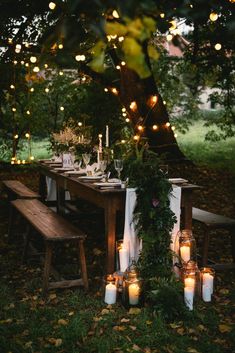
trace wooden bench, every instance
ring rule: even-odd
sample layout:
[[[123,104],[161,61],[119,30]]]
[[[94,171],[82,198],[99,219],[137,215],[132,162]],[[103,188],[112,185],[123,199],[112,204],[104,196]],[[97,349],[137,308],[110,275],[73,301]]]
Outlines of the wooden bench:
[[[204,226],[204,237],[203,246],[202,265],[205,266],[208,264],[208,253],[210,238],[210,233],[209,235],[210,230],[223,229],[228,231],[231,237],[231,243],[232,251],[233,263],[223,264],[216,264],[213,266],[217,269],[230,269],[235,268],[235,220],[227,217],[202,210],[203,209],[193,208],[192,211],[192,219],[200,223]]]
[[[20,199],[40,199],[40,195],[30,189],[18,180],[5,180],[1,183],[3,183],[3,186],[7,193],[8,197],[9,200]]]
[[[80,285],[84,286],[87,291],[88,287],[88,283],[84,245],[85,234],[62,217],[57,214],[38,200],[31,200],[20,199],[11,201],[11,205],[27,220],[28,227],[26,233],[24,250],[23,255],[23,260],[27,260],[27,255],[30,239],[32,235],[32,228],[34,229],[43,237],[45,245],[45,255],[43,281],[43,293],[46,294],[49,289],[62,288],[66,288]],[[80,262],[82,278],[71,280],[62,280],[55,282],[49,282],[49,278],[51,270],[52,255],[55,245],[59,243],[72,243],[72,242],[76,244],[78,251],[78,255]]]

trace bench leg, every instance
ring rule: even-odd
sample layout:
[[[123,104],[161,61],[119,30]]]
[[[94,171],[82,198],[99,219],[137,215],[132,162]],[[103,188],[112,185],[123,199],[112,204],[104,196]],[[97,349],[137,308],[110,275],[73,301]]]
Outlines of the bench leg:
[[[87,272],[86,261],[84,247],[84,242],[83,240],[79,240],[78,243],[79,256],[81,269],[81,274],[83,281],[84,287],[87,291],[88,289],[88,281]]]
[[[232,255],[233,261],[235,264],[235,229],[232,229],[230,232],[231,241],[231,245]]]
[[[51,266],[52,254],[52,244],[51,244],[48,242],[46,242],[45,247],[46,245],[45,260],[44,267],[43,282],[43,286],[42,291],[43,289],[43,294],[45,297],[48,291],[49,283],[50,268]]]
[[[30,239],[31,231],[32,230],[30,225],[28,223],[27,225],[25,237],[24,247],[23,251],[22,262],[25,263],[27,262],[27,257],[28,253],[29,243]]]
[[[208,253],[210,237],[207,227],[204,231],[203,249],[202,263],[202,267],[203,266],[205,267],[208,263]]]

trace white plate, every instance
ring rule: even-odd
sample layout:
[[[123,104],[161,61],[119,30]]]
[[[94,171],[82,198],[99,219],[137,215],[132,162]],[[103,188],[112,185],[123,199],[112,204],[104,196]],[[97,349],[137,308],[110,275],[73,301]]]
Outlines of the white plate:
[[[85,180],[99,180],[103,178],[103,176],[81,176],[79,177],[78,178],[78,179]]]
[[[118,182],[119,183],[115,182],[98,182],[93,184],[100,187],[111,187],[120,186],[122,185]]]
[[[169,181],[170,182],[173,184],[177,184],[186,183],[188,182],[188,180],[181,178],[172,178],[168,179]]]
[[[65,171],[64,175],[65,174],[72,175],[82,175],[86,174],[86,172],[81,170],[82,171],[70,170],[69,171]]]
[[[55,171],[73,171],[73,168],[65,167],[62,167],[58,168],[54,168]]]

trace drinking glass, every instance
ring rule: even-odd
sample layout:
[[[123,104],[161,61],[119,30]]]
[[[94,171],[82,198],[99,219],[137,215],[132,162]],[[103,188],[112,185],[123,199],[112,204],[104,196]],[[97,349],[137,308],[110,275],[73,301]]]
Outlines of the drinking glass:
[[[86,167],[87,170],[87,165],[89,164],[91,156],[91,154],[85,153],[83,154],[82,155],[83,161]]]
[[[163,165],[159,165],[159,168],[164,175],[167,176],[168,174],[168,170],[169,172],[168,167],[168,165],[166,164],[161,164]]]
[[[121,172],[123,169],[123,160],[119,159],[114,159],[114,164],[115,170],[116,170],[118,174],[118,178],[121,183]]]
[[[102,174],[104,173],[107,167],[107,160],[101,160],[99,163],[99,169],[101,170]]]

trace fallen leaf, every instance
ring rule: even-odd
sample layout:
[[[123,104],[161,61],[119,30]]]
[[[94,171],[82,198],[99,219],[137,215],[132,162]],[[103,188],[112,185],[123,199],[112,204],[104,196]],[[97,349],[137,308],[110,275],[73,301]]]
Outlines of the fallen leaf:
[[[196,327],[201,331],[206,331],[207,330],[205,326],[201,324]]]
[[[152,321],[148,320],[146,322],[147,325],[151,325],[152,323]]]
[[[49,298],[52,300],[56,298],[57,297],[56,293],[53,293],[49,295]]]
[[[121,323],[126,323],[130,321],[130,319],[122,318],[121,321]]]
[[[219,292],[221,294],[229,294],[229,290],[227,289],[220,289]]]
[[[114,326],[113,329],[115,331],[122,331],[126,330],[126,327],[124,326]]]
[[[32,348],[32,346],[33,342],[31,341],[27,342],[26,342],[24,346],[26,347],[24,348]]]
[[[109,310],[108,309],[104,309],[101,311],[101,315],[104,315],[109,314]]]
[[[101,255],[102,253],[102,251],[100,249],[96,248],[93,249],[93,254],[97,256]]]
[[[187,350],[188,353],[200,353],[200,352],[193,348],[189,347]]]
[[[128,314],[133,315],[137,315],[141,313],[141,309],[139,308],[130,308],[128,312]]]
[[[135,351],[141,351],[141,348],[135,344],[132,346],[132,349]]]
[[[177,333],[180,335],[184,335],[185,331],[183,327],[177,329]]]
[[[68,325],[68,321],[63,319],[59,319],[58,322],[58,324],[64,326]]]
[[[231,332],[232,328],[231,326],[224,324],[220,324],[219,326],[219,330],[222,334],[223,333]]]
[[[73,310],[71,313],[70,311],[68,315],[70,316],[73,316],[74,314]]]
[[[62,345],[62,339],[59,338],[55,340],[55,347],[58,347]]]
[[[182,322],[178,322],[180,323],[172,323],[168,325],[173,329],[176,329],[182,327]]]
[[[136,330],[136,326],[129,326],[134,332]]]

